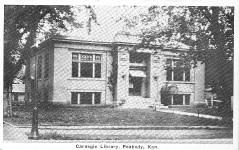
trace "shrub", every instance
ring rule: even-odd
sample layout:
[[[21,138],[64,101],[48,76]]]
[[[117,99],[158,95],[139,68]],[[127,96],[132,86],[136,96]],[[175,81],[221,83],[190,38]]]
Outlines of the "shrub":
[[[201,103],[196,103],[192,106],[197,109],[207,108],[207,104],[205,103],[199,102]]]
[[[199,118],[200,111],[207,108],[207,104],[202,102],[197,102],[199,103],[196,103],[192,106],[197,110],[198,116]]]

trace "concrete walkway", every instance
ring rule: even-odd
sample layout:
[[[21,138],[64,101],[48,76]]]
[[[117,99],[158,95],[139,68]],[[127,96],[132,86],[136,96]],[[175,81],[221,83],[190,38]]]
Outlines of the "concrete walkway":
[[[176,141],[184,141],[185,144],[188,141],[200,141],[199,138],[203,141],[215,143],[221,143],[223,142],[228,143],[232,143],[232,129],[214,126],[209,127],[205,128],[194,127],[196,126],[186,128],[182,126],[178,128],[172,126],[171,129],[165,127],[159,128],[153,127],[155,128],[150,127],[142,128],[142,126],[137,126],[134,128],[128,126],[119,128],[119,126],[111,126],[107,127],[105,126],[101,127],[97,126],[93,128],[88,127],[70,126],[40,126],[39,131],[40,135],[51,134],[58,134],[64,136],[75,136],[83,139],[87,139],[91,141],[95,139],[101,139],[99,140],[110,139],[120,139],[121,143],[122,140],[127,141],[127,140],[132,141],[140,140],[164,142],[167,141],[175,142]],[[4,125],[4,132],[3,136],[4,142],[45,142],[50,141],[48,140],[29,140],[27,135],[31,132],[31,127],[27,126],[23,127],[18,127],[5,122]],[[57,139],[53,142],[59,142]],[[67,142],[63,140],[62,142]],[[52,142],[54,140],[50,140]]]
[[[124,140],[125,141],[129,140],[130,141],[140,140],[143,141],[143,140],[150,141],[150,140],[157,141],[163,141],[167,140],[170,144],[170,139],[172,143],[173,142],[183,140],[185,144],[188,139],[189,143],[194,140],[200,141],[199,139],[205,140],[210,143],[210,140],[212,143],[220,141],[219,143],[232,143],[232,130],[216,130],[198,129],[184,130],[186,129],[180,130],[127,130],[121,129],[113,130],[100,130],[94,129],[72,130],[39,129],[40,135],[53,134],[58,134],[64,136],[75,136],[84,141],[84,139],[89,141],[93,140],[100,141],[98,140],[120,139],[116,141]],[[31,133],[30,132],[31,128],[15,128],[8,125],[4,125],[4,141],[9,142],[41,142],[39,141],[48,142],[60,142],[57,140],[28,140],[27,134]],[[63,143],[67,141],[62,140]]]
[[[28,141],[28,137],[24,130],[22,130],[14,126],[12,126],[8,124],[5,124],[4,122],[3,127],[3,141],[8,141],[17,142],[17,141],[19,142],[23,142]]]
[[[202,114],[192,113],[179,111],[166,109],[157,109],[156,111],[167,113],[172,113],[181,115],[192,116],[203,118],[212,119],[222,120],[222,117],[215,116]]]
[[[230,127],[218,126],[62,126],[44,125],[39,125],[38,128],[41,129],[46,129],[63,130],[83,130],[87,129],[106,130],[179,130],[188,129],[186,130],[195,129],[199,129],[216,130],[228,130],[232,129]],[[5,121],[4,120],[4,124],[17,128],[31,128],[31,125],[21,125],[17,126],[12,124]]]

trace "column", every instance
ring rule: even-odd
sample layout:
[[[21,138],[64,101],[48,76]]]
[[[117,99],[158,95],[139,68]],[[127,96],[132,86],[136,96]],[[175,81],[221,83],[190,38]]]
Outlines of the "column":
[[[117,78],[117,84],[116,93],[117,103],[118,103],[122,100],[126,100],[127,102],[129,91],[128,92],[129,84],[129,55],[128,51],[122,49],[118,51],[118,62]]]

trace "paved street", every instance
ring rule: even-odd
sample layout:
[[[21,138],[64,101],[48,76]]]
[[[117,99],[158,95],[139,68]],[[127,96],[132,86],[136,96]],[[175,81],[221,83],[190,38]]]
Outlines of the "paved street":
[[[86,135],[89,137],[99,137],[104,136],[108,137],[117,136],[121,137],[123,136],[125,141],[126,140],[128,139],[132,140],[132,137],[137,137],[138,140],[147,141],[147,140],[152,141],[166,142],[166,141],[170,143],[173,142],[173,143],[177,142],[182,143],[193,142],[200,143],[204,141],[207,143],[224,143],[222,142],[228,143],[232,143],[232,130],[224,129],[217,130],[199,129],[195,129],[185,130],[187,129],[179,130],[180,129],[174,130],[142,130],[133,129],[135,130],[117,129],[104,130],[102,129],[91,129],[69,130],[63,130],[45,129],[41,129],[39,130],[40,134],[51,133],[57,133],[63,135],[68,135],[81,136]],[[4,124],[4,140],[5,142],[9,141],[16,142],[37,142],[28,140],[27,136],[30,132],[31,128],[18,128],[14,127]],[[43,142],[48,142],[46,141],[40,141]],[[51,142],[53,142],[52,139]],[[55,141],[58,142],[60,141]]]

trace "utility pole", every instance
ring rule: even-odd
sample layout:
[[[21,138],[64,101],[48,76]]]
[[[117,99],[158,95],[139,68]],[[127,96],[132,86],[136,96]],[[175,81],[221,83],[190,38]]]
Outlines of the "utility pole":
[[[36,95],[37,93],[37,87],[36,70],[36,61],[35,62],[35,68],[34,75],[32,75],[30,76],[31,92],[33,105],[32,120],[32,126],[30,136],[29,135],[28,139],[33,139],[35,140],[39,139],[40,135],[39,137],[38,126],[38,100]],[[36,60],[36,58],[34,59]]]

